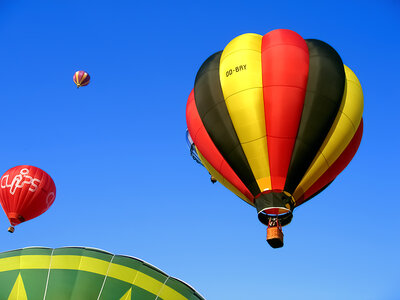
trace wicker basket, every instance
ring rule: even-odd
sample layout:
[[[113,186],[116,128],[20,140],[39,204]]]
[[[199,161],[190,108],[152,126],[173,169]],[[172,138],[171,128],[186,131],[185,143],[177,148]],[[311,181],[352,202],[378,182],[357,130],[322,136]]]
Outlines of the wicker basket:
[[[267,230],[267,241],[272,248],[278,248],[283,247],[283,233],[281,227],[275,226],[273,227],[268,227]]]

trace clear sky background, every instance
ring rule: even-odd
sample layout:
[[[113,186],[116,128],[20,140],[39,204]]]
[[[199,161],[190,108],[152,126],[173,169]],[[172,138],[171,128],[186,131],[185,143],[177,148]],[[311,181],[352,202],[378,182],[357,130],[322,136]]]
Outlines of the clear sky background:
[[[54,1],[0,0],[0,125],[1,131],[0,174],[16,165],[29,164],[42,168],[52,176],[57,186],[57,199],[49,211],[36,219],[18,226],[12,235],[7,232],[8,222],[4,214],[0,214],[0,252],[28,246],[91,246],[115,253],[138,257],[187,282],[209,300],[300,299],[400,299],[400,228],[398,187],[399,153],[399,136],[400,2],[396,0],[370,1],[142,1]],[[285,247],[280,249],[271,249],[265,240],[266,229],[257,219],[256,210],[218,184],[212,185],[206,170],[195,163],[189,155],[185,140],[185,107],[197,70],[209,55],[224,48],[229,41],[240,34],[251,32],[262,34],[277,28],[292,29],[304,37],[324,40],[336,49],[344,61],[358,76],[364,91],[364,136],[358,153],[345,171],[319,196],[295,210],[293,222],[285,228]],[[77,69],[91,73],[92,81],[88,87],[76,89],[71,77]]]

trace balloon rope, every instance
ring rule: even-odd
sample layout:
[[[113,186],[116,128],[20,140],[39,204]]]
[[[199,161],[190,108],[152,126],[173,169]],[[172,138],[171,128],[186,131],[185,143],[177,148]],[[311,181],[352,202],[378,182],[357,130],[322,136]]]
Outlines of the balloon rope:
[[[161,294],[161,292],[163,289],[168,280],[171,276],[168,275],[167,279],[165,279],[163,285],[159,291],[158,291],[156,299],[153,300],[157,300],[159,295]]]
[[[103,283],[100,290],[97,300],[99,300],[102,293],[102,291],[104,287],[106,280],[107,277],[111,266],[112,264],[112,262],[115,256],[115,254],[114,254],[111,259],[109,263],[109,264],[106,274],[104,278]]]
[[[167,277],[158,293],[155,299],[155,300],[159,299],[159,295],[160,295],[163,289],[166,284],[166,283],[170,277],[171,276],[167,276]]]
[[[43,300],[45,300],[47,293],[47,291],[49,279],[51,268],[52,258],[54,250],[53,248],[50,256],[50,260],[48,273],[46,283],[44,295]]]

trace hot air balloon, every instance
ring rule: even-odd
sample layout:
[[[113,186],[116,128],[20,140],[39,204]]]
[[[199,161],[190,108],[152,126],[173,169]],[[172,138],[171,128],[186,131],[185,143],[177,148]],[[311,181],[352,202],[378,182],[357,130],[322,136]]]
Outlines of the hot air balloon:
[[[90,77],[88,73],[84,71],[78,71],[74,73],[73,80],[76,85],[77,85],[77,89],[78,88],[82,86],[86,86],[88,85],[90,81]]]
[[[0,178],[0,203],[10,222],[9,232],[14,232],[14,226],[31,219],[35,218],[45,212],[54,202],[56,195],[56,187],[51,177],[45,172],[37,167],[26,165],[21,165],[10,169]]]
[[[32,247],[0,253],[0,299],[61,299],[65,300],[74,299],[94,300],[98,299],[145,300],[154,300],[158,299],[171,300],[204,300],[204,298],[190,286],[184,282],[168,275],[155,267],[139,259],[121,255],[115,255],[98,249],[79,247],[67,247],[54,249],[39,247]]]
[[[194,87],[189,96],[186,109],[187,127],[201,162],[218,181],[238,196],[257,209],[259,220],[267,226],[267,241],[274,248],[283,247],[283,234],[281,228],[291,222],[294,209],[326,188],[348,164],[355,154],[361,141],[363,126],[362,119],[363,95],[360,83],[355,74],[344,64],[336,51],[325,42],[314,39],[304,39],[292,30],[279,29],[270,32],[263,36],[256,34],[243,34],[232,40],[223,50],[212,55],[202,64],[196,76]]]

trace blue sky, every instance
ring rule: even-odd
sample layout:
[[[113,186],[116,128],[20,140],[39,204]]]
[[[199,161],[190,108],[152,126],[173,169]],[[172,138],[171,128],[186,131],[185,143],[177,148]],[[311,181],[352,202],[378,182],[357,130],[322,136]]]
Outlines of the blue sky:
[[[31,164],[42,168],[52,176],[57,186],[57,198],[50,210],[36,219],[18,226],[13,236],[7,232],[8,223],[4,214],[0,214],[0,251],[29,246],[57,247],[75,245],[95,247],[115,253],[138,257],[189,283],[209,300],[286,299],[400,299],[400,262],[398,181],[399,157],[398,113],[400,106],[398,89],[400,13],[400,2],[395,0],[373,1],[216,1],[147,2],[125,1],[87,1],[79,2],[0,0],[0,86],[2,143],[0,149],[0,174],[15,165]],[[220,185],[210,183],[207,172],[190,158],[185,141],[185,105],[198,68],[209,55],[224,48],[229,41],[238,35],[249,32],[263,34],[278,28],[292,29],[304,37],[324,40],[336,49],[344,61],[358,76],[364,91],[364,135],[359,151],[348,167],[324,193],[296,210],[291,224],[285,228],[285,247],[278,250],[271,249],[265,241],[265,227],[257,220],[256,211]],[[75,70],[87,70],[93,79],[88,87],[77,90],[72,81]]]

